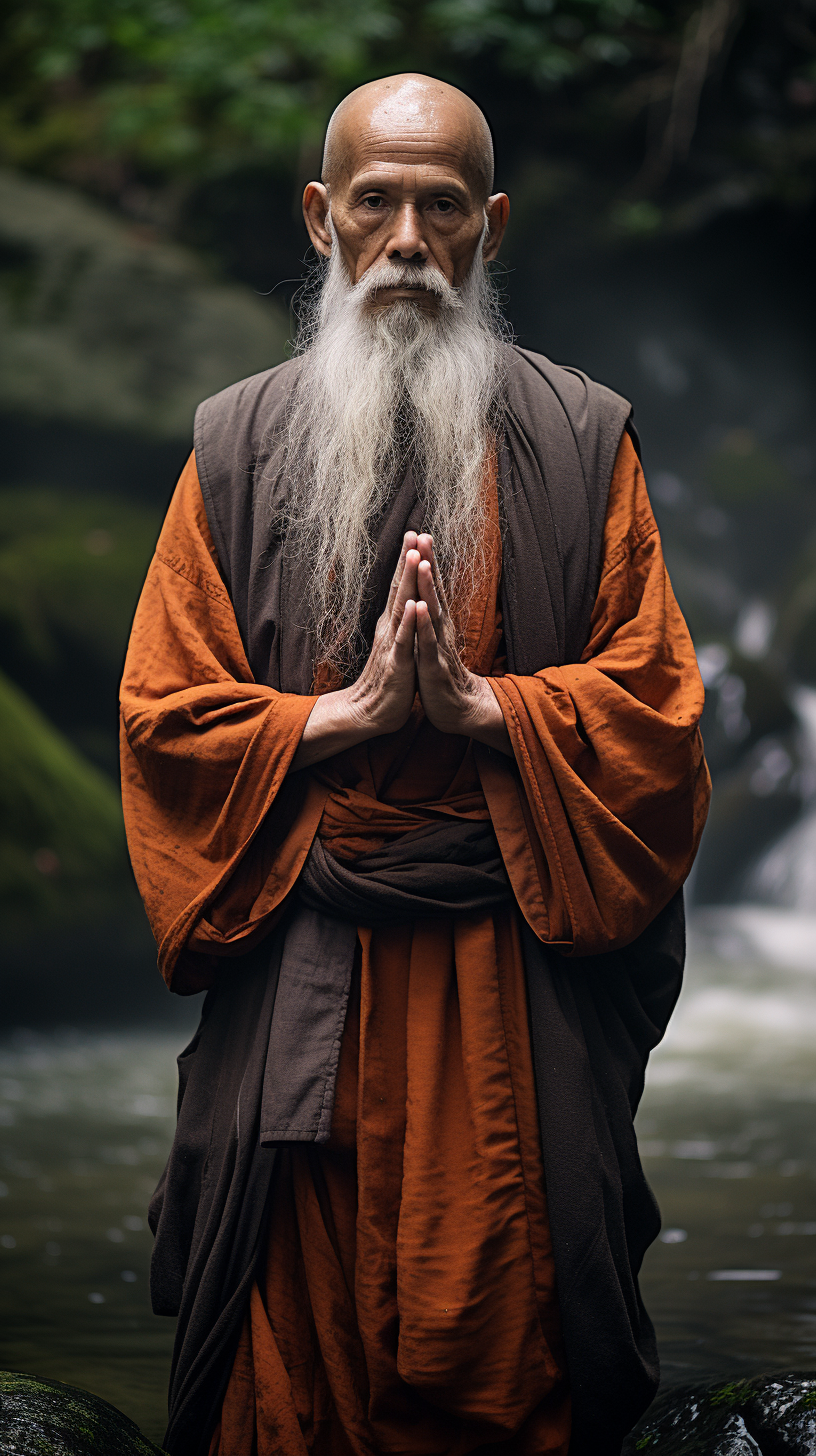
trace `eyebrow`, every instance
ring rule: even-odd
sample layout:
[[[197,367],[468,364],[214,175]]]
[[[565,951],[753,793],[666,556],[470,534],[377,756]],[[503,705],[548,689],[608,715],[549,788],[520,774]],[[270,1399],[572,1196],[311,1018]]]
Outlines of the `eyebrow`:
[[[389,191],[395,184],[395,177],[393,173],[384,173],[372,170],[352,179],[349,190],[357,195],[371,191]],[[471,194],[465,183],[452,177],[420,185],[416,191],[421,194],[450,195],[465,203]]]

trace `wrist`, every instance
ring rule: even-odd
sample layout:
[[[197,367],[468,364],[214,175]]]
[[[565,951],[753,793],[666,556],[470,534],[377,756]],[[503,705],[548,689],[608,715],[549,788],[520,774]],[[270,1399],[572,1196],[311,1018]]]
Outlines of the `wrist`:
[[[464,688],[461,719],[461,732],[467,736],[478,736],[480,730],[491,716],[491,706],[485,695],[486,691],[495,705],[495,699],[485,679],[469,672]]]
[[[383,721],[383,716],[376,698],[365,689],[361,689],[359,684],[355,683],[336,692],[333,696],[335,700],[332,706],[332,715],[340,730],[350,743],[357,743],[377,736],[389,730]]]
[[[305,725],[300,743],[290,766],[291,771],[310,766],[354,746],[368,735],[364,725],[350,707],[348,689],[339,689],[319,696]]]
[[[377,698],[368,691],[367,685],[362,685],[359,681],[342,690],[342,702],[339,709],[349,732],[355,734],[360,741],[378,736],[386,730],[381,724],[382,714],[378,710],[379,706]]]
[[[344,707],[348,722],[358,741],[375,738],[399,731],[404,725],[408,718],[416,689],[413,681],[404,685],[404,691],[383,691],[381,683],[375,687],[359,681],[343,691],[347,694]]]
[[[470,691],[470,706],[465,714],[466,724],[463,730],[466,735],[512,756],[512,746],[500,705],[488,679],[471,674]]]

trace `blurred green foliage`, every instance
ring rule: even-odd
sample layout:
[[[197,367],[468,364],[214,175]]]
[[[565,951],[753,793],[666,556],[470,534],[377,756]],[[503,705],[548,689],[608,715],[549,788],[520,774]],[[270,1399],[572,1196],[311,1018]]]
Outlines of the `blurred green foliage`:
[[[373,45],[393,32],[396,22],[383,0],[325,0],[297,6],[285,0],[224,4],[217,0],[112,0],[45,0],[21,5],[8,20],[7,53],[18,80],[3,109],[3,137],[9,159],[26,164],[90,147],[110,156],[128,157],[163,171],[216,168],[247,154],[267,156],[297,139],[306,126],[320,124],[314,114],[327,92],[354,82]]]
[[[262,164],[296,174],[313,163],[327,116],[345,92],[370,77],[412,68],[436,74],[478,93],[516,161],[545,149],[580,154],[587,166],[603,169],[612,147],[617,148],[618,197],[610,199],[612,223],[621,231],[641,235],[659,229],[663,212],[647,199],[685,166],[702,124],[707,155],[698,184],[707,195],[730,176],[731,192],[721,205],[735,205],[735,177],[748,199],[768,193],[799,203],[811,196],[816,139],[816,60],[810,0],[519,0],[168,0],[8,0],[0,27],[0,157],[10,164],[63,176],[134,205],[134,188],[166,188],[172,195],[170,211],[199,184]],[[714,93],[720,97],[715,115],[704,103]]]
[[[791,489],[791,481],[783,465],[758,439],[752,430],[736,429],[729,432],[708,459],[705,472],[705,479],[714,499],[730,507],[757,501],[765,509],[772,509],[779,496],[787,494]]]
[[[93,151],[106,158],[130,161],[162,173],[207,174],[255,159],[276,157],[303,139],[317,141],[330,108],[349,89],[378,70],[411,67],[459,72],[473,59],[488,53],[507,71],[545,88],[601,68],[625,66],[674,24],[657,9],[638,0],[439,0],[402,5],[389,0],[236,0],[227,6],[222,0],[26,0],[9,6],[5,24],[5,101],[0,112],[0,145],[8,161],[24,165],[49,165],[72,154]]]

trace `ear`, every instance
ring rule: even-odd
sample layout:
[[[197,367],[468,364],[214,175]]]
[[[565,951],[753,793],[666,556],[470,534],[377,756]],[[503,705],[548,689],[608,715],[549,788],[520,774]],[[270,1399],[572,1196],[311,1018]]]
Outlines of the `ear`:
[[[317,252],[326,258],[331,254],[332,240],[328,227],[329,201],[328,189],[322,182],[309,182],[305,189],[303,199],[303,213],[305,222],[312,244]]]
[[[483,258],[485,262],[493,261],[497,255],[508,223],[510,208],[509,198],[503,193],[499,193],[488,198],[485,208],[488,230],[483,246]]]

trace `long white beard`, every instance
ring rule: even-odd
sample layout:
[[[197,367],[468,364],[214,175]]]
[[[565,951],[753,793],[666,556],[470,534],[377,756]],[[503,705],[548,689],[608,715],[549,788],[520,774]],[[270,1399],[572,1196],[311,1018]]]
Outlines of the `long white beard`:
[[[403,264],[374,269],[352,286],[335,244],[300,326],[296,347],[303,360],[288,422],[287,463],[292,488],[282,523],[309,575],[311,621],[318,661],[330,662],[345,675],[359,666],[363,646],[360,625],[376,550],[371,531],[408,462],[412,464],[425,510],[423,528],[433,535],[435,553],[449,597],[460,618],[484,568],[485,460],[498,432],[504,372],[502,343],[511,335],[480,253],[461,289],[454,289],[437,270]],[[409,299],[372,308],[371,297],[379,287],[402,284],[428,287],[439,299],[435,316]]]

